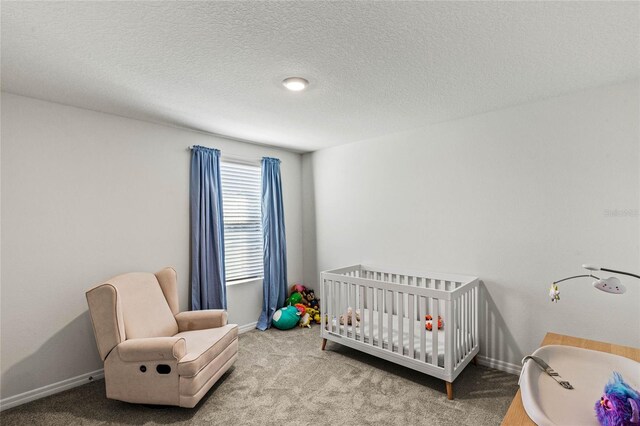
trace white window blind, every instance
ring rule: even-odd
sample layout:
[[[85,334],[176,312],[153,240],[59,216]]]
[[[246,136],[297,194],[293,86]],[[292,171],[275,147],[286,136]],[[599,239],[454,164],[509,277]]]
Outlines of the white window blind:
[[[240,280],[263,277],[263,251],[261,213],[261,166],[256,166],[222,161],[220,165],[223,202],[225,253],[225,267],[227,283]]]

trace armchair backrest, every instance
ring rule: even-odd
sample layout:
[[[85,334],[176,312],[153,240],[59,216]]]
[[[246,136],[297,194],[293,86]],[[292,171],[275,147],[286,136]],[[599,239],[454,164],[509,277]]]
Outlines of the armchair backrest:
[[[167,337],[175,335],[178,331],[178,326],[174,316],[178,313],[178,302],[176,282],[177,278],[175,270],[171,268],[165,268],[156,274],[148,273],[130,273],[117,276],[90,290],[86,294],[97,344],[100,355],[103,361],[112,349],[120,343],[127,339],[151,337]]]

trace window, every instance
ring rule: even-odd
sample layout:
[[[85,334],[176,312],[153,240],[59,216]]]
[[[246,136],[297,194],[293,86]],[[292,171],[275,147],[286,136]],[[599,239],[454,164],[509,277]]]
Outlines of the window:
[[[223,203],[226,283],[254,278],[259,278],[263,276],[263,251],[261,215],[261,167],[256,165],[249,165],[222,161],[220,165]]]

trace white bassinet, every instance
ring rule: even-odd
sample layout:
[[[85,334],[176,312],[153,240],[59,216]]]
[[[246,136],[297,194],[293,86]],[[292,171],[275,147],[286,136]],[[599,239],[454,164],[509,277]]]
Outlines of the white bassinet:
[[[478,320],[478,278],[468,276],[430,273],[422,274],[398,273],[359,265],[321,273],[321,308],[323,349],[327,339],[445,380],[449,399],[453,398],[452,382],[479,351],[477,340]],[[425,329],[427,313],[433,316],[433,330],[429,331]],[[443,318],[443,328],[438,330],[436,326],[438,315]]]

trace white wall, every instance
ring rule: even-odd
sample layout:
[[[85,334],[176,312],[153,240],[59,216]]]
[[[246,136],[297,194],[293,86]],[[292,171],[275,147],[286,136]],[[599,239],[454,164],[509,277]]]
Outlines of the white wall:
[[[481,355],[518,365],[521,357],[537,348],[545,333],[549,331],[640,347],[640,281],[631,278],[623,279],[629,289],[625,296],[610,295],[591,289],[589,279],[561,284],[561,302],[552,305],[546,294],[552,281],[582,272],[581,263],[594,263],[620,270],[640,271],[640,129],[639,86],[637,80],[422,128],[414,131],[328,149],[303,156],[304,271],[306,283],[318,283],[318,271],[360,263],[430,271],[453,272],[477,275],[483,282]],[[607,216],[607,209],[624,211],[621,216]]]
[[[301,281],[302,275],[301,159],[299,154],[214,137],[198,133],[2,93],[1,223],[2,227],[1,256],[1,399],[101,368],[88,315],[84,291],[116,274],[131,271],[156,271],[167,265],[175,266],[178,273],[181,308],[187,310],[189,291],[189,224],[188,203],[189,153],[186,146],[197,144],[221,149],[222,153],[255,159],[269,155],[281,159],[290,281]],[[230,321],[245,324],[257,321],[263,299],[261,281],[228,287],[228,306]]]

